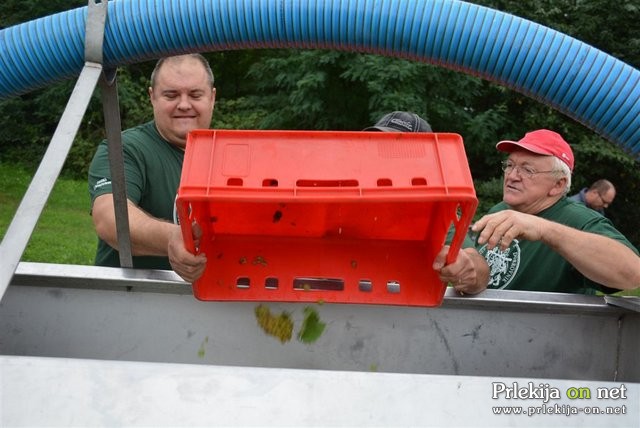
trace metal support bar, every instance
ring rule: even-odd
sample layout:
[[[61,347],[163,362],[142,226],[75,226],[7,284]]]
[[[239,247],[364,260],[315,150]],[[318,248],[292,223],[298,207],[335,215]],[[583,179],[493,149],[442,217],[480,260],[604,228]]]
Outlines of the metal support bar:
[[[101,73],[101,66],[85,65],[80,75],[47,150],[8,228],[0,246],[0,299],[4,294],[19,262],[63,166]]]
[[[100,84],[103,101],[103,109],[108,147],[112,186],[112,195],[114,203],[119,259],[121,267],[126,268],[133,267],[125,182],[124,171],[124,165],[121,136],[121,126],[117,85],[117,69],[104,69]],[[103,43],[106,18],[107,1],[89,0],[86,30],[85,61],[103,64]],[[97,8],[104,8],[104,13]]]
[[[121,136],[121,126],[117,86],[117,69],[104,69],[100,84],[103,101],[103,109],[108,147],[112,186],[112,193],[115,215],[119,257],[121,267],[128,268],[133,267],[128,213],[124,172],[124,165]],[[85,61],[103,64],[103,48],[104,30],[107,14],[107,1],[89,0],[86,30]]]
[[[612,296],[608,295],[604,297],[607,304],[623,308],[640,313],[640,298],[636,297],[626,296]]]
[[[10,282],[63,166],[102,71],[102,51],[108,1],[89,0],[86,26],[85,55],[89,58],[82,70],[45,154],[8,228],[0,246],[0,300],[4,294]]]
[[[124,268],[133,268],[126,190],[121,132],[121,124],[117,89],[116,70],[104,70],[100,83],[103,99],[103,106],[110,165],[112,188],[116,225],[120,266]]]
[[[87,16],[85,27],[85,62],[91,62],[99,64],[103,64],[103,47],[104,31],[107,15],[108,1],[94,0],[89,0]]]

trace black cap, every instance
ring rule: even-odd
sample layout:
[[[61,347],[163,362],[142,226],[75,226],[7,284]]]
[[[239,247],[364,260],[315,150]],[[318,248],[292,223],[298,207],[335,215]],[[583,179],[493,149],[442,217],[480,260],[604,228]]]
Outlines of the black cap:
[[[366,131],[397,132],[433,132],[428,122],[421,118],[421,117],[414,113],[402,111],[395,111],[384,115],[374,126],[363,129]]]

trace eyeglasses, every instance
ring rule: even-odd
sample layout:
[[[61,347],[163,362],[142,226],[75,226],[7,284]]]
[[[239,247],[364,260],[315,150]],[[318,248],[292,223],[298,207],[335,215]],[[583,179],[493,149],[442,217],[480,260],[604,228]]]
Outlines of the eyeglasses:
[[[603,204],[603,205],[605,208],[609,206],[613,201],[608,201],[604,199],[600,192],[596,192],[599,198]]]
[[[501,162],[501,168],[505,175],[510,174],[514,169],[519,176],[529,179],[532,179],[535,175],[539,174],[548,173],[554,173],[558,171],[554,170],[542,171],[538,171],[528,166],[519,166],[510,161],[506,160]]]

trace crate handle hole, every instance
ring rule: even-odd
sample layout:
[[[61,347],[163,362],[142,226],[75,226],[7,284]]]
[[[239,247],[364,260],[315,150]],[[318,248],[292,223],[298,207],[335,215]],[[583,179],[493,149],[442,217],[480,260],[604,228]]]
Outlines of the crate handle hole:
[[[301,187],[357,187],[359,184],[358,180],[353,179],[337,180],[323,180],[305,179],[301,179],[296,181],[296,186]]]
[[[230,186],[243,186],[243,179],[241,178],[229,178],[227,181],[227,185]]]
[[[344,291],[344,280],[336,278],[328,278],[306,277],[299,277],[294,279],[293,286],[294,290],[311,291]]]
[[[274,277],[269,277],[265,279],[265,288],[268,289],[273,290],[278,289],[279,282],[278,278]]]
[[[395,280],[389,280],[391,281],[387,281],[387,291],[390,293],[396,294],[400,293],[400,282]]]
[[[381,178],[377,180],[377,186],[380,187],[388,187],[392,186],[392,180],[388,178]]]
[[[422,177],[414,177],[411,182],[413,186],[425,186],[427,185],[427,181],[426,178]]]
[[[372,281],[368,279],[363,279],[359,280],[359,290],[363,292],[371,292],[372,290]]]
[[[272,179],[264,179],[262,183],[262,186],[265,187],[278,187],[278,183],[279,184],[277,179]]]
[[[248,289],[250,286],[250,278],[248,277],[239,277],[236,282],[236,287],[239,289]]]

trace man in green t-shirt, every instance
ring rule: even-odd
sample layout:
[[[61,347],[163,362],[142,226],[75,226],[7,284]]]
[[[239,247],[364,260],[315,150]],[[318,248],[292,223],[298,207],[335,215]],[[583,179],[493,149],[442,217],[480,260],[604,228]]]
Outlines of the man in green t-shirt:
[[[122,136],[126,189],[133,268],[172,269],[188,282],[192,282],[203,273],[206,263],[206,255],[194,255],[188,252],[184,246],[175,208],[175,201],[180,179],[188,131],[196,129],[205,129],[210,127],[215,101],[214,77],[207,60],[200,54],[189,54],[163,58],[158,61],[151,76],[151,85],[148,91],[154,114],[154,121],[123,131]],[[105,266],[120,266],[107,144],[104,140],[96,151],[89,170],[89,190],[92,201],[92,217],[99,239],[95,264]]]
[[[488,288],[592,294],[597,290],[608,293],[640,287],[640,258],[637,250],[606,218],[582,204],[569,200],[566,196],[570,188],[574,159],[571,148],[559,134],[543,129],[527,133],[520,141],[500,141],[496,148],[509,154],[502,166],[504,173],[503,200],[473,225],[472,231],[478,234],[476,245],[479,251],[486,259],[491,269]]]

